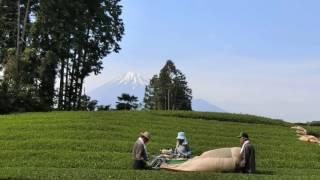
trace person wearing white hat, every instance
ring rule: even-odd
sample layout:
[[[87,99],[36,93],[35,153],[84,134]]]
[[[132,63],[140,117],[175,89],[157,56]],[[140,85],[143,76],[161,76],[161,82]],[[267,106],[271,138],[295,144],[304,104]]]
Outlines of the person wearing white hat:
[[[174,151],[174,156],[180,158],[189,158],[191,155],[191,150],[188,143],[187,139],[184,132],[178,132],[177,138],[176,136],[177,142],[176,147]]]
[[[149,132],[145,131],[146,132],[140,133],[140,136],[135,143],[133,147],[132,153],[133,159],[133,168],[136,169],[146,169],[147,167],[146,161],[148,160],[147,145],[146,147],[147,141],[148,143],[151,138],[151,136]]]

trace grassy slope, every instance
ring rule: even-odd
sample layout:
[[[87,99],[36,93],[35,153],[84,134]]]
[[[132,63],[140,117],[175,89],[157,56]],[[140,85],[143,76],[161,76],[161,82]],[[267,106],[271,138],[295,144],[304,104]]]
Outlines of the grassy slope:
[[[245,123],[201,120],[195,120],[188,117],[179,117],[161,113],[146,112],[53,112],[51,113],[31,113],[15,115],[0,116],[0,178],[15,178],[24,177],[28,178],[59,179],[148,179],[234,179],[278,178],[289,179],[295,178],[319,179],[320,157],[319,146],[298,141],[295,136],[294,131],[283,125],[249,124]],[[194,153],[199,154],[204,151],[216,148],[238,146],[239,141],[236,137],[240,131],[248,132],[256,149],[258,175],[248,175],[229,173],[182,173],[162,171],[137,171],[131,170],[131,158],[130,154],[132,146],[137,137],[138,133],[145,130],[152,132],[152,140],[148,146],[150,152],[155,155],[161,148],[174,146],[176,131],[185,131],[188,137]]]

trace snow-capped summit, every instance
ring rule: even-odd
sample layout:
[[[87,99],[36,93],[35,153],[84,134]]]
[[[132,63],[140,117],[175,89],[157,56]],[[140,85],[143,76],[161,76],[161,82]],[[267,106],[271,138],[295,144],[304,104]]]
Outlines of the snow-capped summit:
[[[136,96],[141,103],[144,97],[145,89],[146,86],[149,82],[145,79],[149,79],[144,77],[139,73],[131,72],[127,72],[125,75],[112,81],[107,82],[101,86],[89,92],[88,95],[93,99],[98,100],[98,103],[104,105],[110,105],[114,108],[118,100],[117,97],[124,93],[128,93],[128,94]],[[224,110],[204,100],[200,99],[193,99],[192,102],[193,109],[197,111],[204,111],[221,112],[225,112]]]
[[[142,85],[144,86],[148,84],[148,82],[140,73],[128,72],[117,82],[120,84],[126,85],[127,84],[131,84]]]
[[[143,77],[140,73],[131,72],[127,72],[126,74],[119,78],[116,78],[115,80],[107,82],[101,86],[89,92],[88,95],[94,99],[98,100],[98,103],[106,105],[110,104],[114,107],[117,101],[117,97],[121,95],[123,93],[128,93],[128,94],[136,96],[141,103],[143,101],[144,93],[145,88],[148,83],[147,78]]]

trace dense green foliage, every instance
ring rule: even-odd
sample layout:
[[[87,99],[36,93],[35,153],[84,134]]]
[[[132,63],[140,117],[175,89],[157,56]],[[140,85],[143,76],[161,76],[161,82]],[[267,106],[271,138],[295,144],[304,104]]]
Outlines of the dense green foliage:
[[[318,145],[298,141],[293,130],[286,126],[220,121],[194,119],[187,114],[184,118],[168,115],[164,112],[160,115],[150,112],[53,112],[49,113],[34,113],[0,116],[0,170],[0,178],[61,179],[319,179],[320,157]],[[258,173],[253,175],[230,173],[214,173],[210,172],[202,173],[193,172],[187,173],[162,171],[135,171],[131,169],[131,148],[140,132],[148,129],[152,134],[152,139],[148,145],[149,153],[157,154],[160,148],[174,147],[177,131],[185,131],[195,156],[204,151],[217,148],[239,146],[239,139],[235,137],[242,131],[247,131],[256,150],[257,166]]]
[[[98,105],[96,106],[97,110],[98,111],[109,111],[111,106],[112,105]]]
[[[154,75],[150,81],[149,85],[146,86],[145,91],[144,104],[145,102],[145,109],[158,110],[191,110],[192,108],[191,104],[192,96],[192,90],[188,86],[185,75],[181,71],[175,67],[174,63],[170,60],[168,60],[165,65],[160,71],[159,75]]]
[[[3,71],[4,76],[2,77],[1,86],[2,87],[1,96],[5,98],[7,102],[1,103],[0,109],[0,113],[4,113],[14,111],[31,111],[35,109],[41,110],[42,106],[40,105],[38,84],[39,76],[37,67],[39,64],[39,60],[37,57],[37,53],[34,48],[30,46],[31,40],[29,35],[31,24],[30,17],[31,11],[35,10],[38,0],[22,0],[16,1],[4,0],[0,2],[0,54],[0,66]]]
[[[102,59],[113,52],[119,52],[120,48],[119,42],[120,42],[124,33],[124,25],[121,17],[122,11],[122,7],[119,0],[78,0],[74,1],[56,0],[47,0],[43,1],[35,0],[0,0],[0,70],[4,70],[4,78],[0,83],[7,88],[1,92],[0,96],[9,99],[8,103],[0,103],[0,113],[23,111],[46,111],[54,108],[55,102],[59,110],[78,110],[82,109],[84,92],[83,88],[85,78],[92,74],[98,75],[103,68]],[[57,80],[60,84],[56,90],[55,87]]]
[[[126,93],[122,93],[121,96],[117,97],[118,100],[116,107],[117,110],[133,110],[137,109],[139,105],[138,102],[138,97]]]
[[[313,122],[309,122],[308,125],[313,126],[320,126],[320,121],[311,121]]]

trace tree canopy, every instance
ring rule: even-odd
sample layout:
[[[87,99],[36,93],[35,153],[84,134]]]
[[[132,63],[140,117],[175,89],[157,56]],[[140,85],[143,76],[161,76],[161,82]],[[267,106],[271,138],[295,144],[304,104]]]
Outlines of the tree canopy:
[[[137,109],[139,105],[138,105],[137,101],[138,103],[138,97],[126,93],[122,93],[121,96],[117,97],[118,98],[118,102],[115,103],[117,103],[116,108],[118,110],[133,110]]]
[[[120,0],[77,0],[73,1],[57,0],[0,0],[0,66],[4,72],[4,77],[1,83],[3,87],[6,87],[6,91],[0,91],[0,96],[6,96],[13,103],[6,105],[9,107],[17,103],[21,110],[25,109],[31,105],[24,103],[29,101],[32,105],[30,110],[49,110],[56,107],[60,110],[74,110],[81,109],[84,92],[83,86],[85,78],[92,74],[98,75],[103,68],[102,59],[112,52],[118,53],[120,49],[119,41],[120,42],[124,33],[124,25],[121,18],[122,8],[120,4]]]
[[[146,86],[145,90],[145,94],[144,101],[146,109],[163,110],[191,110],[192,90],[188,86],[185,75],[181,71],[175,67],[174,63],[170,60],[168,60],[165,65],[160,71],[159,75],[154,75],[150,81],[149,85]]]

